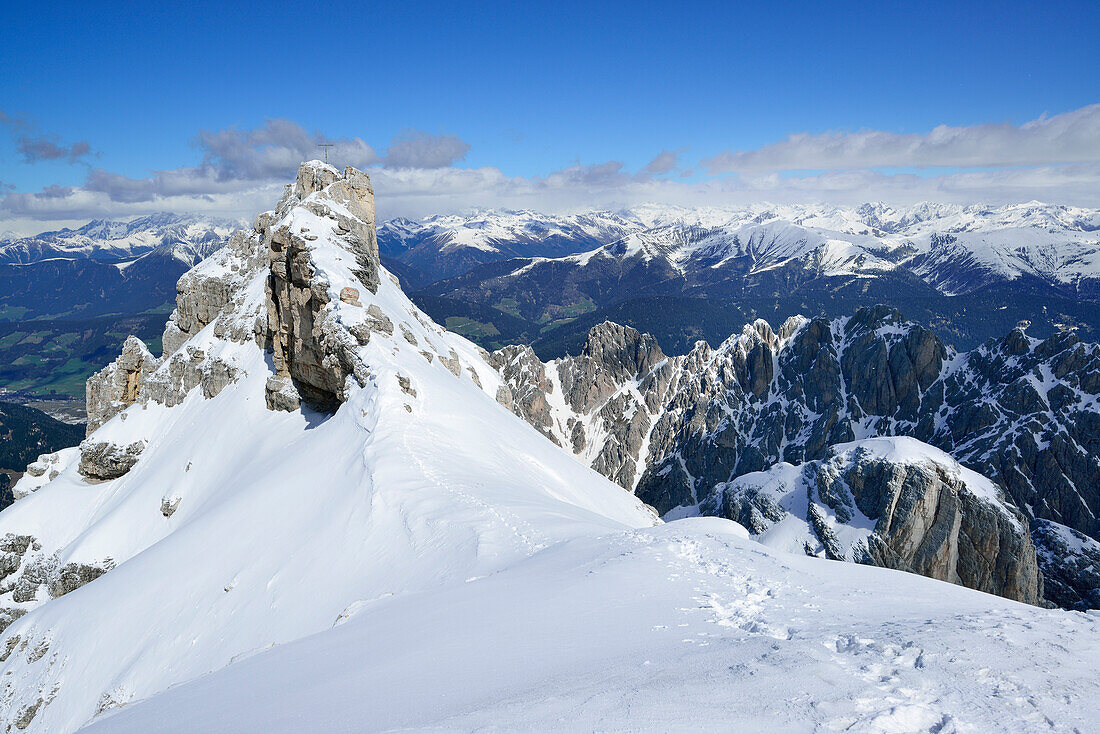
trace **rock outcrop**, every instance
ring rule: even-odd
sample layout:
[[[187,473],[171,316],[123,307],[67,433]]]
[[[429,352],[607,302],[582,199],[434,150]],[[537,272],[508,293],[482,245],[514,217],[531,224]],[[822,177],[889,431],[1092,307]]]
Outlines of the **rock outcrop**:
[[[759,320],[714,349],[701,341],[688,355],[670,358],[654,353],[651,379],[635,371],[636,359],[624,356],[622,368],[585,357],[590,348],[602,354],[610,325],[594,327],[584,354],[543,364],[531,352],[523,357],[523,369],[506,368],[520,348],[510,347],[494,355],[513,398],[513,410],[592,464],[608,440],[638,463],[633,483],[620,481],[664,514],[680,505],[694,505],[720,482],[785,461],[794,463],[823,458],[830,446],[864,437],[906,434],[938,447],[999,484],[1028,516],[1054,519],[1096,537],[1100,532],[1100,348],[1064,332],[1039,343],[1019,330],[970,352],[956,354],[933,334],[883,306],[837,320],[790,318],[776,332]],[[652,425],[640,440],[621,441],[625,423],[601,415],[611,396],[635,393],[634,405],[646,412]],[[568,440],[577,424],[585,427],[585,441]]]
[[[139,400],[147,378],[159,365],[159,360],[152,355],[141,340],[134,336],[130,336],[125,340],[120,357],[88,379],[86,389],[87,433],[91,434],[104,423]]]
[[[508,389],[497,397],[499,401],[557,443],[585,459],[590,466],[627,489],[632,489],[645,463],[644,448],[674,374],[672,364],[653,338],[630,328],[607,322],[593,328],[580,355],[544,365],[527,346],[509,346],[494,353],[490,361],[499,371]]]
[[[963,468],[948,455],[911,438],[867,439],[830,448],[827,458],[795,466],[784,463],[768,471],[750,473],[717,487],[699,506],[701,513],[735,518],[766,544],[832,559],[859,562],[911,572],[1033,604],[1043,600],[1043,583],[1025,518],[1001,500],[998,489],[988,479]]]
[[[1078,531],[1051,521],[1038,519],[1032,521],[1032,535],[1044,577],[1045,597],[1051,602],[1063,608],[1081,610],[1100,609],[1100,543]]]
[[[334,168],[322,165],[304,166],[276,212],[297,206],[296,215],[275,221],[274,217],[260,221],[257,230],[267,247],[270,271],[267,287],[267,311],[266,344],[272,351],[276,374],[268,383],[267,402],[272,410],[295,410],[294,389],[309,406],[328,413],[346,399],[345,382],[350,375],[362,384],[366,368],[357,362],[356,350],[360,343],[336,323],[336,310],[329,307],[333,300],[362,309],[357,288],[342,287],[335,300],[329,292],[330,285],[312,260],[312,245],[321,229],[331,230],[354,260],[349,265],[352,275],[372,292],[377,292],[380,269],[374,225],[373,192],[367,175],[348,167],[341,176]]]
[[[136,441],[122,446],[110,441],[97,441],[88,439],[80,445],[80,457],[79,470],[82,475],[90,479],[104,481],[118,478],[127,473],[137,462],[145,448],[144,441]]]
[[[704,502],[722,483],[784,462],[798,464],[825,458],[833,445],[874,436],[910,436],[945,451],[966,466],[993,480],[1027,518],[1051,519],[1097,539],[1100,528],[1100,346],[1082,342],[1069,332],[1039,342],[1018,329],[971,352],[955,353],[928,330],[905,320],[896,310],[876,306],[837,320],[791,317],[777,331],[759,319],[715,349],[700,341],[686,356],[667,357],[638,332],[607,324],[594,328],[582,355],[543,363],[527,348],[509,347],[493,355],[507,388],[499,397],[511,409],[590,466],[629,489],[663,514]]]

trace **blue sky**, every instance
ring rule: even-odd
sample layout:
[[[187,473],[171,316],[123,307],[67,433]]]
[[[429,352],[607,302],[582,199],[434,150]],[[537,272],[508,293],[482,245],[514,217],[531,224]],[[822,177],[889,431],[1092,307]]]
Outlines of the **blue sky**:
[[[290,122],[306,133],[348,142],[343,161],[387,169],[409,197],[428,185],[448,193],[474,182],[472,195],[418,193],[422,210],[491,205],[521,189],[555,207],[633,200],[641,196],[720,202],[724,196],[843,198],[859,193],[830,186],[839,171],[860,171],[864,198],[942,193],[941,198],[1055,198],[1086,205],[1096,169],[1100,112],[1089,111],[1100,99],[1100,2],[913,3],[484,3],[312,4],[272,2],[246,5],[199,1],[184,4],[26,3],[8,9],[0,60],[0,109],[7,135],[0,136],[0,220],[60,220],[160,208],[230,209],[254,205],[245,194],[279,178],[278,165],[245,166],[242,149],[305,155],[306,143],[283,140],[294,131],[268,121]],[[928,136],[937,126],[991,131],[1076,112],[1062,128],[993,142],[1014,150],[1034,144],[1044,152],[1016,159],[990,150],[987,157],[905,152],[922,146],[904,135]],[[849,143],[847,154],[828,157],[797,146],[777,165],[772,146],[806,133],[817,149]],[[964,190],[902,181],[960,182],[959,173],[999,172],[1001,184]],[[861,157],[868,131],[891,135],[898,152]],[[152,183],[156,172],[190,170],[188,184]],[[214,152],[210,138],[230,130],[218,139],[238,152]],[[964,139],[976,151],[987,147],[981,137]],[[1053,165],[1057,175],[1036,175]]]

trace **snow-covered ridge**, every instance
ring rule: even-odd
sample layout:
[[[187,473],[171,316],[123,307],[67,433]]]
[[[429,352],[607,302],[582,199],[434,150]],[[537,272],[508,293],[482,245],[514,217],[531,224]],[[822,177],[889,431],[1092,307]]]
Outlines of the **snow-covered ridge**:
[[[404,296],[373,254],[373,198],[365,174],[307,163],[279,206],[182,279],[179,302],[165,333],[166,354],[150,363],[144,355],[111,365],[99,389],[118,391],[115,399],[100,400],[105,420],[76,451],[58,457],[34,486],[19,486],[27,495],[0,516],[7,583],[0,600],[12,622],[0,639],[2,719],[38,731],[72,731],[102,712],[219,668],[260,650],[330,628],[336,620],[381,600],[487,575],[564,539],[652,525],[656,518],[643,504],[557,449],[493,400],[500,381],[477,347],[432,323]],[[331,415],[307,407],[324,382],[312,372],[345,375]],[[290,285],[300,311],[279,311],[280,281]]]
[[[432,239],[440,251],[445,252],[452,249],[469,248],[493,252],[500,251],[502,247],[513,248],[520,244],[537,242],[557,237],[601,239],[614,238],[637,227],[640,222],[628,213],[594,211],[571,215],[546,214],[530,211],[491,210],[464,215],[434,215],[415,221],[400,218],[381,223],[379,230],[380,239],[392,240],[394,249],[406,249],[401,245],[415,239]]]
[[[692,208],[649,204],[619,211],[598,210],[569,214],[549,214],[532,211],[489,210],[459,215],[434,215],[415,221],[399,217],[379,224],[378,237],[383,255],[420,269],[428,281],[460,274],[478,264],[514,257],[565,258],[585,266],[593,256],[663,258],[682,273],[693,267],[719,269],[738,257],[748,262],[748,272],[760,272],[796,261],[827,276],[873,276],[901,266],[947,294],[962,293],[993,281],[1030,276],[1062,287],[1091,289],[1090,281],[1100,277],[1100,211],[1030,202],[1006,206],[921,204],[906,208],[871,202],[857,207],[759,204],[735,208]],[[55,257],[86,258],[123,264],[157,249],[168,251],[190,265],[215,251],[241,223],[199,216],[160,213],[125,222],[94,220],[83,227],[0,241],[0,262],[27,263]]]

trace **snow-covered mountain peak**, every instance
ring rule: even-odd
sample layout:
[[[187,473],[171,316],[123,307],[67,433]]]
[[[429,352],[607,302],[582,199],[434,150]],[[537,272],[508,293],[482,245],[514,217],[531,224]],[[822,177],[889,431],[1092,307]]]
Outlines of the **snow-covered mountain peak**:
[[[37,731],[72,731],[100,713],[217,669],[262,649],[312,634],[381,600],[486,576],[562,540],[652,525],[656,518],[640,501],[566,455],[495,401],[501,382],[479,348],[434,324],[409,301],[377,260],[372,189],[367,175],[314,162],[304,164],[280,204],[181,279],[177,307],[165,332],[163,358],[133,348],[93,380],[101,419],[82,446],[43,460],[50,469],[19,488],[26,496],[0,517],[0,538],[29,538],[4,545],[8,584],[0,598],[11,625],[3,632],[2,718]]]

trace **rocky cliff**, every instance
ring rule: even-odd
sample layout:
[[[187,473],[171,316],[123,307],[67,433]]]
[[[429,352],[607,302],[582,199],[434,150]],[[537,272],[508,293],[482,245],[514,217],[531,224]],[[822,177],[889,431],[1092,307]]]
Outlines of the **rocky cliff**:
[[[717,486],[699,506],[703,514],[730,517],[740,522],[762,543],[785,550],[903,570],[1035,604],[1043,600],[1043,584],[1025,518],[1001,500],[999,491],[988,479],[963,468],[948,455],[912,438],[869,439],[831,447],[826,458],[794,466],[782,462],[765,472],[753,472]]]
[[[1045,595],[1048,600],[1064,608],[1077,610],[1100,609],[1100,542],[1077,531],[1055,522],[1039,519],[1032,521],[1032,534],[1044,576]]]
[[[1100,445],[1100,348],[1065,332],[1039,342],[1018,329],[971,352],[954,352],[928,330],[905,320],[896,310],[878,306],[835,320],[792,317],[776,330],[759,319],[715,349],[701,342],[686,356],[666,357],[655,344],[632,329],[606,324],[592,330],[581,356],[542,363],[526,348],[510,347],[493,355],[514,400],[511,408],[594,468],[631,490],[663,514],[704,502],[720,484],[782,462],[797,464],[825,458],[832,445],[879,436],[911,436],[949,453],[967,467],[992,479],[1028,518],[1050,519],[1095,537],[1100,534]],[[615,357],[627,343],[634,352],[619,364]]]

